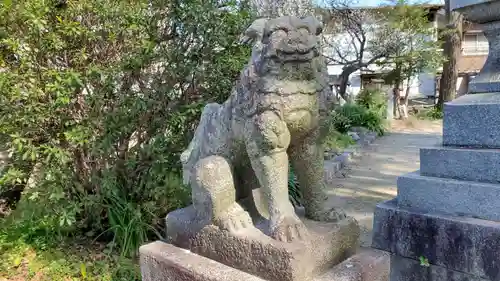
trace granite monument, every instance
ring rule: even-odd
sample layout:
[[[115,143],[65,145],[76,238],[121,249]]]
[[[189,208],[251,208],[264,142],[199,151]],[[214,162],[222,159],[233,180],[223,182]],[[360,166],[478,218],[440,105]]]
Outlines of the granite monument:
[[[471,81],[468,94],[444,104],[443,133],[443,143],[434,147],[421,148],[420,153],[420,170],[400,177],[397,182],[398,194],[396,198],[378,205],[375,212],[373,240],[373,247],[392,253],[390,281],[417,281],[500,280],[500,174],[498,170],[500,162],[500,65],[498,48],[500,29],[500,1],[470,0],[452,0],[451,4],[470,21],[481,24],[489,43],[489,55],[484,67],[476,77]]]

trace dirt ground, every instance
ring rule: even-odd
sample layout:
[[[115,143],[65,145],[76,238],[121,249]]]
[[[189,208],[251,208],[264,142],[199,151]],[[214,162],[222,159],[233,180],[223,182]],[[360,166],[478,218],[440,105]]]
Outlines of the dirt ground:
[[[397,194],[396,181],[397,177],[405,173],[414,171],[419,169],[419,147],[439,145],[442,140],[442,126],[441,121],[431,121],[410,119],[406,121],[394,121],[388,134],[378,139],[370,146],[364,149],[361,157],[355,159],[348,169],[346,178],[338,178],[337,183],[330,189],[329,205],[343,208],[347,215],[352,216],[358,220],[362,229],[361,240],[361,246],[371,246],[373,212],[377,203],[394,198]]]

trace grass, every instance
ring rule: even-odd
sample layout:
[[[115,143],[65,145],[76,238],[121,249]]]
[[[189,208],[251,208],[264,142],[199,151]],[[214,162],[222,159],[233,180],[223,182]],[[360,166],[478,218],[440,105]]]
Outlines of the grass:
[[[431,108],[426,108],[420,111],[416,114],[416,116],[418,119],[429,120],[439,120],[443,118],[443,112],[439,110],[435,107],[429,107]]]
[[[340,132],[332,130],[326,137],[324,143],[326,149],[331,150],[339,151],[350,146],[350,145],[355,144],[355,142],[349,135],[340,133]]]
[[[136,261],[121,256],[112,251],[110,245],[94,242],[85,237],[60,238],[56,235],[47,235],[41,232],[34,231],[36,226],[10,224],[6,219],[0,219],[0,281],[53,281],[133,281],[140,280],[140,272]]]

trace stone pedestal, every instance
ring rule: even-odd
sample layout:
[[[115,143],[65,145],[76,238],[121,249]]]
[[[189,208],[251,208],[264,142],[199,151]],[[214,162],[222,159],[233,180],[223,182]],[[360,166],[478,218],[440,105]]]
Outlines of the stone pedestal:
[[[500,70],[500,65],[498,45],[500,30],[500,1],[468,0],[457,0],[452,6],[460,7],[466,18],[474,22],[484,24],[485,33],[490,42],[490,52],[487,62],[476,79],[471,82],[470,93],[444,105],[443,134],[443,145],[420,149],[420,170],[399,177],[397,182],[398,192],[397,198],[380,204],[376,207],[372,247],[392,253],[390,281],[455,281],[500,280]]]
[[[359,227],[356,221],[350,218],[337,223],[328,223],[312,221],[301,217],[309,232],[309,236],[302,241],[292,242],[279,242],[269,237],[265,232],[268,221],[263,218],[255,222],[255,227],[249,227],[234,233],[222,230],[215,226],[197,219],[195,209],[191,206],[171,213],[166,217],[167,241],[163,242],[158,241],[141,247],[141,267],[144,281],[185,280],[232,280],[313,281],[341,280],[346,281],[386,281],[389,270],[388,266],[389,254],[380,251],[368,250],[358,252]]]

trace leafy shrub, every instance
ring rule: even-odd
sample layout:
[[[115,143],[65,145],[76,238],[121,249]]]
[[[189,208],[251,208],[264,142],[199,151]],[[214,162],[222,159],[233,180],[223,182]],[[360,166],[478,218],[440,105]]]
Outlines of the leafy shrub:
[[[330,113],[330,115],[327,121],[327,125],[326,125],[328,129],[327,139],[330,134],[331,134],[336,131],[342,133],[342,134],[346,134],[352,126],[352,120],[347,116],[343,114],[342,115],[341,107],[338,107]]]
[[[168,211],[189,203],[189,191],[181,184],[179,156],[189,141],[203,105],[210,101],[222,102],[229,95],[234,81],[248,58],[249,48],[237,44],[239,36],[252,19],[247,7],[232,0],[193,0],[185,1],[149,0],[129,1],[101,0],[62,1],[26,0],[22,1],[5,1],[0,6],[0,104],[2,111],[0,122],[0,135],[7,137],[6,143],[12,158],[0,180],[0,189],[9,190],[21,187],[24,193],[17,211],[25,220],[44,221],[41,227],[48,235],[85,233],[89,236],[114,242],[123,255],[134,255],[139,244],[155,233],[160,220]]]
[[[421,119],[439,120],[443,118],[443,111],[436,107],[431,107],[433,108],[425,109],[421,110],[417,115],[418,118]]]
[[[346,134],[341,133],[337,131],[333,131],[325,138],[324,143],[325,148],[329,150],[336,150],[338,151],[348,147],[350,145],[355,144],[355,142],[352,137]]]
[[[370,88],[362,89],[358,95],[357,95],[355,100],[357,104],[362,106],[376,113],[382,117],[386,118],[387,103],[387,99],[386,94],[382,91],[376,89]]]
[[[337,109],[335,111],[332,115],[333,121],[336,127],[335,128],[341,133],[346,131],[353,127],[364,127],[379,134],[379,135],[383,135],[385,131],[385,123],[383,117],[375,112],[357,104],[348,103]],[[347,122],[349,124],[348,128],[344,127]],[[349,120],[348,122],[344,120]]]

